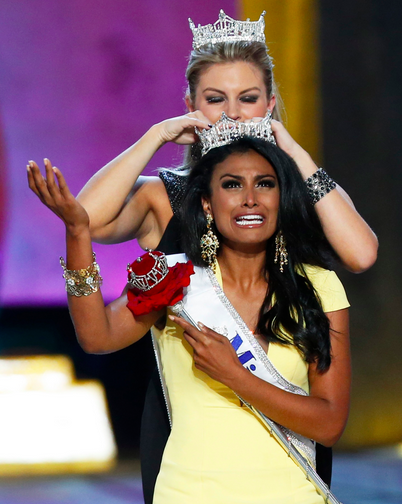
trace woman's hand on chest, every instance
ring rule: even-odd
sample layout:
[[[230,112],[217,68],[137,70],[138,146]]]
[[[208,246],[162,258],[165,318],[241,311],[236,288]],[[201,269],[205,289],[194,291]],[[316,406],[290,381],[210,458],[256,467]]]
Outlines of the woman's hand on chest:
[[[233,347],[228,339],[224,336],[198,322],[199,330],[180,317],[169,315],[169,318],[183,329],[183,336],[193,349],[194,364],[197,369],[204,372],[213,379],[226,385],[236,379],[236,377],[245,371],[239,360]]]

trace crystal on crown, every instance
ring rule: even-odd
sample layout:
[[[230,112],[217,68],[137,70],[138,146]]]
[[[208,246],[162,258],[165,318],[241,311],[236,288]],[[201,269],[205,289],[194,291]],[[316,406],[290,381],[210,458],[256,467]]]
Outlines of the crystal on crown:
[[[149,250],[149,254],[155,261],[155,262],[151,270],[147,273],[143,275],[137,275],[132,269],[129,264],[127,269],[130,274],[130,278],[128,282],[131,286],[136,288],[144,292],[150,290],[162,281],[166,277],[169,272],[167,261],[165,254],[160,255],[154,254]]]
[[[199,136],[202,148],[201,155],[203,156],[212,149],[218,147],[229,144],[239,139],[247,136],[261,139],[276,144],[271,126],[272,116],[269,110],[266,115],[262,120],[258,122],[251,121],[246,123],[237,121],[230,118],[223,112],[220,119],[209,129],[199,130],[195,128],[197,135]]]
[[[189,17],[189,24],[193,34],[193,49],[197,49],[209,43],[214,44],[222,42],[235,42],[239,41],[260,42],[265,43],[265,36],[264,32],[265,26],[264,17],[266,13],[264,10],[258,21],[250,21],[249,17],[246,21],[241,21],[233,19],[225,14],[223,10],[220,10],[219,19],[213,24],[208,24],[202,27],[199,23],[198,28]]]

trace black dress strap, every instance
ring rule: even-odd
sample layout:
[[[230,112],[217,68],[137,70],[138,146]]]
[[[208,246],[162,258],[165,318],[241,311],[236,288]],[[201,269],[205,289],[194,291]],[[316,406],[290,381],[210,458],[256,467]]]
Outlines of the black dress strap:
[[[157,250],[164,252],[166,254],[174,254],[181,253],[182,251],[180,236],[180,222],[178,217],[174,214],[169,222],[167,227],[165,231],[157,248]]]
[[[188,170],[183,169],[173,170],[163,169],[159,171],[159,176],[163,182],[165,186],[174,215],[178,215],[181,207],[182,202],[184,197],[187,184],[188,176]]]

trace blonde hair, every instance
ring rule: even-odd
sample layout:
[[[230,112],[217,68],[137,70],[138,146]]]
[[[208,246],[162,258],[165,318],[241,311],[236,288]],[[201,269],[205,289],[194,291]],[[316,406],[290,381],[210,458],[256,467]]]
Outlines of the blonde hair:
[[[188,65],[186,71],[186,76],[188,83],[187,95],[193,104],[195,101],[196,91],[201,75],[210,67],[215,64],[229,63],[239,61],[247,62],[253,65],[261,71],[266,88],[268,101],[274,94],[276,98],[276,104],[273,110],[273,118],[280,121],[283,107],[274,79],[272,59],[267,52],[267,48],[265,44],[261,42],[243,42],[226,42],[214,44],[209,44],[191,52]]]

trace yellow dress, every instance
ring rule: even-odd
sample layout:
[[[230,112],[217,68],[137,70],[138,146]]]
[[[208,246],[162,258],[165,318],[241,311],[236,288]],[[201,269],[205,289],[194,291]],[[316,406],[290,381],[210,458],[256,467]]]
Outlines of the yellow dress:
[[[168,319],[164,331],[153,330],[159,343],[164,376],[168,388],[172,409],[172,430],[165,449],[154,493],[154,504],[322,504],[323,500],[300,470],[268,432],[265,426],[245,407],[241,407],[239,400],[231,390],[194,367],[191,347],[183,338],[181,329]],[[308,391],[308,367],[296,347],[269,343],[268,357],[286,379]],[[320,297],[325,312],[335,311],[349,306],[343,287],[334,272],[307,266],[306,271]],[[222,283],[219,270],[217,279]]]

